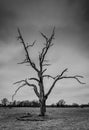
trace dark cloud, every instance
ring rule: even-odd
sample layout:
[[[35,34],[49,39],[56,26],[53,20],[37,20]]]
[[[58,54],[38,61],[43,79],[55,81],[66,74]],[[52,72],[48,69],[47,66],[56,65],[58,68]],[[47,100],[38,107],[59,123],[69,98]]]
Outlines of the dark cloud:
[[[83,6],[84,12],[84,17],[87,22],[89,22],[89,0],[84,0],[85,2]]]
[[[35,32],[36,29],[39,28],[38,31],[40,31],[42,27],[44,31],[45,29],[46,28],[50,28],[47,26],[57,26],[57,28],[61,28],[63,30],[70,30],[70,34],[72,29],[73,32],[73,28],[75,31],[75,28],[80,29],[81,32],[88,32],[89,24],[88,25],[89,15],[89,10],[88,6],[89,4],[89,0],[44,0],[46,1],[42,0],[0,0],[0,40],[7,40],[12,38],[12,33],[16,34],[16,30],[17,26],[20,26],[24,31],[25,33],[26,29],[28,33],[33,34],[33,30]]]
[[[25,31],[27,27],[27,31],[28,33],[30,29],[30,33],[37,25],[33,27],[33,21],[36,21],[36,19],[40,19],[40,15],[38,14],[41,14],[40,8],[42,3],[41,0],[36,1],[34,0],[18,0],[20,1],[16,0],[15,1],[13,0],[0,0],[0,41],[4,41],[7,42],[10,38],[11,40],[13,36],[13,32],[15,35],[17,26],[19,26],[23,28]]]
[[[0,41],[7,41],[11,36],[12,38],[13,30],[15,25],[16,19],[16,15],[12,8],[12,5],[8,2],[4,1],[0,1]]]
[[[89,0],[68,0],[68,4],[71,6],[77,5],[79,9],[80,7],[82,15],[83,20],[87,21],[88,23],[89,21]],[[76,8],[75,7],[75,9],[76,9]]]

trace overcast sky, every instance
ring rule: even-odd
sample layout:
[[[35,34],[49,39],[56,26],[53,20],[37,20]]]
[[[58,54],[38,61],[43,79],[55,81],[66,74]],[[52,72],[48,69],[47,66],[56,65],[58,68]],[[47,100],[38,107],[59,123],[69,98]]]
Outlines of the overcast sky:
[[[36,39],[36,44],[32,50],[30,50],[30,55],[37,65],[37,60],[40,49],[45,41],[41,36],[40,33],[41,32],[45,33],[49,37],[54,26],[56,28],[55,32],[55,36],[54,45],[49,51],[47,57],[52,65],[48,69],[47,73],[51,74],[54,76],[61,73],[63,69],[68,68],[68,72],[66,72],[66,76],[72,75],[76,75],[76,74],[84,76],[84,79],[80,79],[81,81],[86,82],[86,85],[81,85],[75,80],[70,80],[70,79],[59,81],[56,85],[48,99],[47,103],[54,103],[63,98],[67,103],[75,103],[73,102],[82,103],[89,103],[89,0],[0,0],[0,99],[7,97],[10,101],[12,96],[17,87],[12,84],[19,80],[35,76],[34,70],[28,66],[22,65],[18,65],[17,63],[22,61],[25,57],[25,53],[22,46],[19,41],[16,40],[18,35],[17,31],[17,27],[19,27],[22,33],[23,37],[25,41],[31,43]],[[32,89],[32,88],[26,86],[19,91],[16,96],[14,100],[30,100],[37,99]],[[50,86],[49,79],[45,83],[45,91],[47,91]]]

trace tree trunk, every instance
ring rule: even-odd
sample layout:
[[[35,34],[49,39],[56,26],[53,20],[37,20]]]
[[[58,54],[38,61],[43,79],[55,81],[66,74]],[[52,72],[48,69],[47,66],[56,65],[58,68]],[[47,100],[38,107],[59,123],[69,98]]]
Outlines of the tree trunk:
[[[43,98],[44,99],[40,100],[40,116],[45,116],[46,110],[46,100]]]

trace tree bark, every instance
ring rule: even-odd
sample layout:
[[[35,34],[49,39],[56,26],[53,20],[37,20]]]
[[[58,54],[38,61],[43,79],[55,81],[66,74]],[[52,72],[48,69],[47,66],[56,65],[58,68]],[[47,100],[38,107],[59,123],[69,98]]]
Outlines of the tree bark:
[[[44,98],[40,100],[39,99],[40,105],[40,116],[45,116],[46,110],[46,99]]]

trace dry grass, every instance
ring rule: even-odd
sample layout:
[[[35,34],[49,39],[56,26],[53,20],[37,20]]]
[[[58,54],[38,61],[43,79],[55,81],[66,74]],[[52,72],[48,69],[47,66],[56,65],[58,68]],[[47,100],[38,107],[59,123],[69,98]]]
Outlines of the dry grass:
[[[10,108],[12,109],[6,108],[0,108],[0,130],[89,130],[89,108],[58,108],[47,108],[47,118],[43,121],[21,121],[17,120],[17,118],[25,115],[29,113],[31,113],[31,115],[35,115],[34,118],[36,115],[36,119],[39,112],[39,108]],[[33,119],[33,116],[32,117]]]

